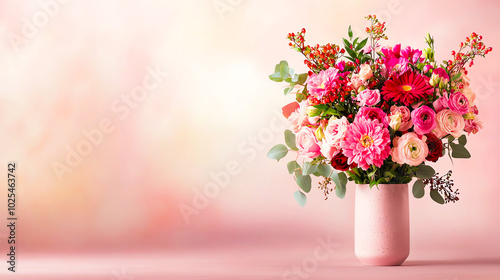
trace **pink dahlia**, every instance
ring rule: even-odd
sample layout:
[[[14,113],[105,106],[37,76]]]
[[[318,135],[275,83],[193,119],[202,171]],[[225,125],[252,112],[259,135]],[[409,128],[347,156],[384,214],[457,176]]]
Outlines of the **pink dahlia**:
[[[314,74],[310,75],[307,79],[307,88],[310,95],[320,100],[330,92],[333,91],[333,88],[336,84],[336,80],[339,70],[335,68],[329,68],[329,69],[322,71],[318,74]]]
[[[408,106],[421,100],[433,94],[433,87],[429,85],[428,77],[419,74],[412,71],[407,71],[398,77],[390,78],[392,79],[387,80],[382,88],[382,94],[385,100],[390,100],[397,103],[401,103]]]
[[[348,128],[345,139],[342,145],[344,155],[348,157],[348,163],[351,164],[354,162],[365,171],[372,165],[379,167],[381,167],[384,160],[391,154],[390,141],[391,143],[389,131],[386,127],[377,120],[371,120],[365,117],[361,116],[354,121]]]

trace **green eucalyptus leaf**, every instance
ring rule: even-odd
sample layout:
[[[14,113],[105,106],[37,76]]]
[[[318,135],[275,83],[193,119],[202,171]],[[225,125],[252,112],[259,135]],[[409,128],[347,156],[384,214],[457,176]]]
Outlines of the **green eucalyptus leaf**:
[[[304,207],[306,205],[307,199],[306,195],[300,191],[298,189],[293,195],[295,199],[301,207]]]
[[[417,170],[416,172],[416,176],[421,179],[430,179],[435,174],[435,170],[430,166],[422,164],[420,165],[419,165]]]
[[[297,84],[299,84],[303,85],[307,79],[308,75],[307,73],[302,73],[304,74],[300,74],[298,77]]]
[[[284,95],[288,95],[289,94],[293,91],[294,87],[292,86],[290,87],[288,87],[284,89]]]
[[[280,73],[279,72],[269,75],[269,78],[273,81],[278,82],[282,82],[283,80],[283,78],[282,78]]]
[[[330,177],[332,170],[332,169],[329,165],[323,164],[322,164],[317,167],[317,170],[321,176],[328,178]]]
[[[302,173],[303,175],[307,175],[312,174],[317,171],[317,165],[313,165],[313,164],[309,162],[305,162],[303,166]]]
[[[284,145],[282,144],[278,144],[271,148],[267,155],[267,157],[271,159],[275,159],[279,161],[281,158],[285,157],[288,152],[288,148]]]
[[[296,182],[298,185],[305,193],[309,193],[311,189],[311,177],[308,175],[303,175],[298,171],[295,172]]]
[[[465,134],[463,135],[461,135],[458,139],[458,143],[463,146],[465,146],[467,143],[467,138]]]
[[[291,131],[289,130],[285,130],[284,134],[285,140],[286,145],[292,150],[297,151],[298,149],[296,146],[296,138],[295,134]]]
[[[301,168],[299,164],[294,160],[295,161],[290,161],[287,165],[287,167],[289,174],[293,174],[295,171],[300,170],[301,170]]]
[[[420,179],[414,183],[412,190],[412,192],[415,198],[421,198],[424,196],[425,192],[425,186],[422,180]]]
[[[353,33],[351,27],[352,26],[349,26],[348,31],[348,35],[351,39],[353,37]]]
[[[452,152],[451,156],[454,158],[470,158],[471,156],[469,152],[463,145],[452,143],[450,143],[450,146],[452,150]]]
[[[444,200],[440,193],[437,190],[433,189],[435,190],[431,190],[430,193],[431,198],[436,202],[440,204],[444,204]]]

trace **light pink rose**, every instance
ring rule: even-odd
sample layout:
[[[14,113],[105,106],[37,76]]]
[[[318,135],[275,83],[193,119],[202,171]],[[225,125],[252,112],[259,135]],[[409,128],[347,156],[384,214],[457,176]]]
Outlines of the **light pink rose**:
[[[334,156],[340,152],[340,150],[334,147],[325,140],[327,139],[323,139],[323,140],[321,143],[321,154],[327,158],[329,160],[331,160]]]
[[[401,122],[398,131],[406,131],[410,129],[413,125],[411,118],[410,110],[407,107],[403,106],[392,106],[390,109],[390,117],[396,114],[400,114],[401,116]]]
[[[465,122],[463,116],[449,109],[444,109],[436,114],[436,119],[437,125],[433,132],[437,137],[441,138],[446,136],[450,134],[456,138],[462,135],[462,131],[464,130],[465,126]]]
[[[325,139],[334,149],[340,150],[341,145],[344,140],[349,124],[348,120],[344,115],[341,119],[336,119],[332,117],[329,121],[324,131]]]
[[[371,66],[368,64],[364,64],[360,66],[359,77],[363,82],[369,79],[373,76],[373,71],[372,73]]]
[[[309,106],[307,100],[305,100],[299,103],[299,107],[293,112],[289,115],[288,120],[291,122],[292,126],[292,132],[297,133],[303,126],[312,125],[316,124],[319,119],[319,117],[309,117],[307,114],[307,109]]]
[[[470,133],[476,134],[481,129],[483,129],[483,124],[481,120],[480,121],[476,115],[474,119],[469,119],[465,120],[465,126],[464,130],[470,135]]]
[[[404,134],[402,137],[395,137],[393,140],[393,147],[391,151],[392,160],[397,163],[402,164],[408,164],[412,166],[418,166],[424,161],[428,154],[428,148],[425,142],[425,135],[424,139],[420,139],[414,132]]]
[[[364,82],[360,79],[358,74],[353,74],[351,78],[351,84],[355,89],[356,91],[360,88],[363,83]]]
[[[298,154],[311,159],[315,158],[321,154],[321,148],[316,138],[314,130],[312,128],[303,126],[299,131],[296,136],[296,145],[298,149]]]
[[[381,98],[380,90],[376,89],[374,90],[366,89],[362,91],[361,91],[356,98],[360,102],[359,106],[371,106],[375,105],[380,102]]]

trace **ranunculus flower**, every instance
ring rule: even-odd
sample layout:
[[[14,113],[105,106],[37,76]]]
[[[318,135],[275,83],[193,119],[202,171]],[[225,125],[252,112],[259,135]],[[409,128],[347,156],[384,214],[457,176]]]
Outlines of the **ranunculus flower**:
[[[429,161],[435,162],[442,156],[443,150],[443,146],[442,142],[435,134],[431,133],[427,134],[426,135],[427,139],[426,142],[428,149],[428,155],[425,159]]]
[[[321,154],[321,148],[318,143],[313,129],[309,127],[302,127],[296,135],[296,145],[298,149],[298,154],[311,159],[315,158]]]
[[[407,133],[400,137],[395,137],[393,140],[393,147],[391,151],[392,160],[397,163],[402,164],[408,164],[412,166],[418,166],[424,161],[428,154],[428,148],[425,142],[417,136],[417,134],[411,132]]]
[[[474,119],[471,119],[465,120],[465,126],[464,130],[470,135],[470,133],[476,134],[479,130],[483,128],[483,124],[481,120],[480,121],[476,115]]]
[[[401,131],[406,131],[410,129],[413,125],[411,118],[410,110],[407,107],[403,106],[392,106],[390,109],[390,115],[400,114],[401,116],[401,123],[398,130]]]
[[[347,119],[344,115],[342,118],[338,119],[331,117],[324,131],[325,140],[335,149],[338,150],[344,140],[349,124]]]
[[[449,96],[448,103],[449,108],[453,111],[462,115],[467,114],[469,111],[469,102],[465,95],[459,92],[454,92]]]
[[[433,106],[436,112],[438,112],[444,109],[447,109],[448,107],[448,99],[446,97],[446,92],[445,95],[439,98],[433,102]]]
[[[356,98],[360,102],[359,106],[371,106],[375,105],[380,102],[381,96],[380,91],[377,89],[374,90],[366,89],[362,91],[361,91]]]
[[[411,112],[411,118],[414,125],[414,130],[417,134],[422,135],[426,134],[432,131],[436,127],[435,116],[435,112],[429,107],[424,105],[416,109]]]
[[[444,109],[436,114],[436,119],[437,125],[434,131],[437,137],[442,138],[447,135],[450,134],[456,138],[460,136],[465,127],[465,122],[463,116],[449,109]]]
[[[356,166],[355,163],[354,163],[350,165],[348,163],[348,158],[342,153],[337,153],[331,160],[331,164],[334,169],[342,171],[346,171],[350,169],[351,168]]]
[[[360,66],[359,77],[363,82],[369,79],[373,76],[373,71],[372,73],[371,66],[368,64],[364,64]]]
[[[365,106],[361,107],[356,115],[355,120],[356,120],[361,117],[365,117],[371,120],[377,120],[386,127],[389,126],[389,119],[386,113],[381,109],[377,107],[368,107]]]

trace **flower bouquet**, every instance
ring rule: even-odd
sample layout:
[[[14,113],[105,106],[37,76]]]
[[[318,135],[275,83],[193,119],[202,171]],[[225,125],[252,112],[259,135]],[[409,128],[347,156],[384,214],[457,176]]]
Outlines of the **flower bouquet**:
[[[304,62],[309,69],[308,73],[298,74],[284,60],[276,65],[274,73],[268,77],[275,82],[287,82],[284,95],[295,94],[295,101],[283,107],[283,114],[289,121],[292,128],[284,132],[286,145],[280,144],[272,147],[268,154],[268,158],[279,160],[291,152],[296,152],[296,158],[287,164],[288,172],[293,175],[299,188],[293,195],[302,207],[306,202],[306,195],[311,189],[311,175],[322,178],[319,187],[327,197],[333,190],[339,198],[345,197],[347,181],[356,182],[356,254],[364,264],[400,264],[408,257],[408,252],[397,253],[394,258],[394,251],[409,251],[409,242],[408,217],[402,217],[387,212],[408,212],[408,184],[416,176],[412,190],[414,197],[423,198],[426,186],[433,200],[441,204],[458,201],[458,190],[454,190],[450,172],[440,177],[428,163],[437,161],[447,154],[451,158],[469,158],[470,154],[466,148],[467,135],[475,134],[483,127],[475,102],[475,94],[470,90],[467,66],[471,67],[476,57],[483,57],[493,49],[485,46],[480,35],[473,33],[460,44],[458,51],[451,51],[452,59],[440,63],[435,59],[434,40],[428,33],[425,38],[427,48],[421,50],[399,45],[381,46],[381,40],[387,39],[385,23],[379,22],[376,16],[368,16],[369,25],[366,29],[366,38],[354,37],[350,26],[347,38],[342,39],[342,46],[331,44],[310,46],[305,44],[305,29],[287,36],[291,47],[305,56]],[[382,220],[405,224],[401,228],[379,227],[378,221]],[[361,228],[368,226],[366,233],[377,227],[378,237],[366,237]],[[381,236],[406,236],[407,241],[388,241]],[[369,218],[357,216],[369,212],[379,212],[379,216]],[[391,246],[395,249],[389,255],[376,251]],[[377,247],[369,247],[378,243]]]

